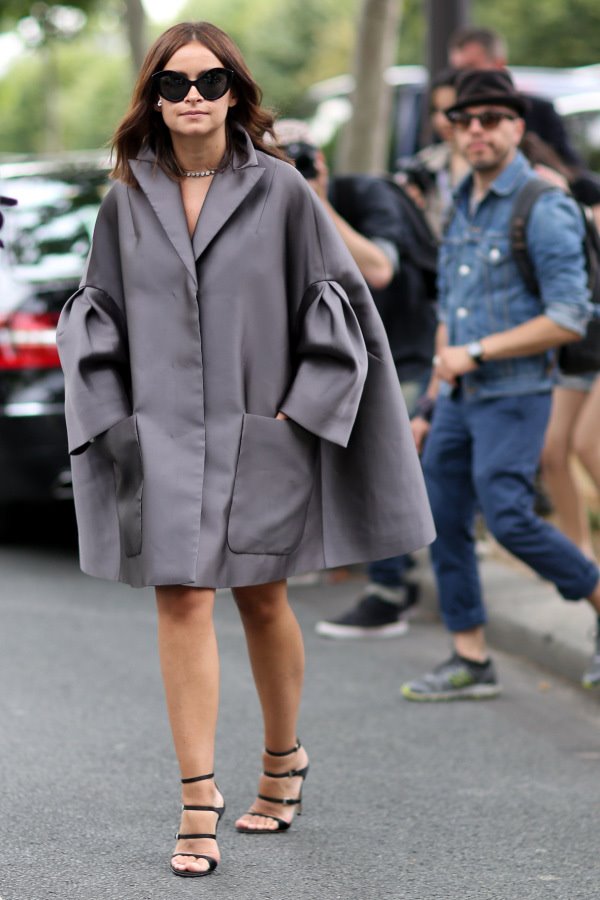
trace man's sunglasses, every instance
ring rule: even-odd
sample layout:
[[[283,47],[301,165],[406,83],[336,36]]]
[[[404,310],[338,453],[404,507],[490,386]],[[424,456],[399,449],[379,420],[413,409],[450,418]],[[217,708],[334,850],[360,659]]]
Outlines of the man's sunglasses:
[[[488,110],[478,114],[474,114],[460,110],[447,113],[448,120],[455,126],[461,130],[467,130],[470,126],[472,121],[477,120],[484,130],[492,130],[496,128],[502,120],[514,121],[519,117],[514,115],[497,110]]]
[[[164,70],[153,74],[152,79],[159,96],[170,102],[181,102],[188,94],[193,85],[205,100],[214,101],[224,96],[230,88],[234,77],[234,71],[223,68],[213,68],[200,75],[196,80],[191,80],[181,73],[176,71]]]

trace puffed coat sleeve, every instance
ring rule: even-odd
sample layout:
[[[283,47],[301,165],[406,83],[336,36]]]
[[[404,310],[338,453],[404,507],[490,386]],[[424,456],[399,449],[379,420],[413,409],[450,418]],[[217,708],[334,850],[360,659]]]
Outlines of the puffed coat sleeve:
[[[378,319],[370,293],[354,262],[318,199],[304,183],[299,188],[293,205],[290,244],[289,295],[300,299],[292,313],[296,323],[293,352],[295,360],[295,376],[280,406],[281,411],[308,430],[335,444],[347,447],[357,414],[368,370],[368,350],[365,330],[357,315],[361,308],[370,307],[372,316]],[[387,347],[384,333],[381,343]]]
[[[335,282],[322,281],[310,285],[303,299],[304,314],[295,350],[299,362],[294,380],[281,406],[283,412],[306,429],[334,443],[346,447],[353,426],[367,373],[367,353],[361,330],[347,295],[341,285]]]
[[[95,438],[129,415],[131,410],[127,331],[122,302],[122,284],[120,274],[120,259],[117,236],[118,228],[113,194],[109,193],[102,204],[96,225],[90,254],[80,288],[69,300],[62,311],[57,328],[57,346],[65,377],[65,407],[69,452],[74,455],[83,452]]]

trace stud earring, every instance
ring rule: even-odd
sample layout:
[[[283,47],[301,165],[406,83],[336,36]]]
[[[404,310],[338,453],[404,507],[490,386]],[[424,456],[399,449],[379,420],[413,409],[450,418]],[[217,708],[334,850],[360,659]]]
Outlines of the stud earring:
[[[160,108],[162,107],[162,100],[160,97],[157,102],[157,107]]]

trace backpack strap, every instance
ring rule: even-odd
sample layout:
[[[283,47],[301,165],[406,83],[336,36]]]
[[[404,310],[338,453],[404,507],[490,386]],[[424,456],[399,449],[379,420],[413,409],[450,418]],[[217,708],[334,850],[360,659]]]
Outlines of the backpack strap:
[[[528,249],[526,231],[529,218],[534,205],[538,198],[545,193],[560,189],[540,177],[528,180],[518,192],[513,205],[509,228],[511,250],[520,274],[528,290],[533,294],[539,294],[539,285]]]

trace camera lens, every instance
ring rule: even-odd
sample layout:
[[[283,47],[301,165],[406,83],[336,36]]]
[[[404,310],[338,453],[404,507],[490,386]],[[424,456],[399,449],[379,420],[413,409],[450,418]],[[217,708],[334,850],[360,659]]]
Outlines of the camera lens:
[[[283,147],[284,152],[294,161],[297,169],[304,178],[309,179],[313,179],[317,177],[318,173],[315,165],[317,154],[317,149],[313,146],[304,142],[294,142]]]

